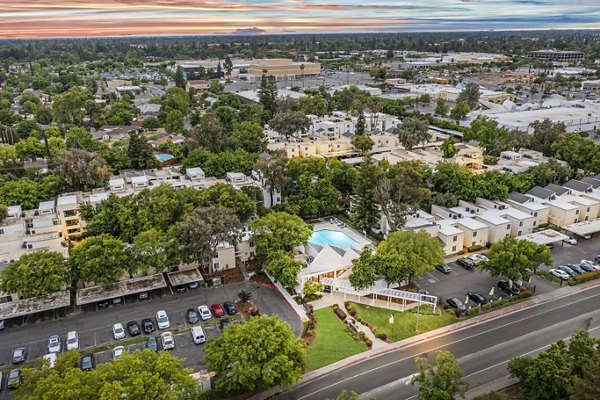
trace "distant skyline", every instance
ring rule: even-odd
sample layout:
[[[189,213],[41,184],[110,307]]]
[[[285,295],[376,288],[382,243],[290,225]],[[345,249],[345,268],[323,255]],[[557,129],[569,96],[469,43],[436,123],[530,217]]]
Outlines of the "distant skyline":
[[[153,1],[131,0],[60,0],[45,3],[38,0],[20,0],[11,2],[0,0],[0,38],[28,38],[141,35],[230,34],[237,29],[258,28],[269,34],[290,32],[301,33],[378,32],[453,30],[570,29],[600,29],[600,0],[381,0],[377,1],[345,0],[314,1],[310,0],[223,0],[157,0]]]

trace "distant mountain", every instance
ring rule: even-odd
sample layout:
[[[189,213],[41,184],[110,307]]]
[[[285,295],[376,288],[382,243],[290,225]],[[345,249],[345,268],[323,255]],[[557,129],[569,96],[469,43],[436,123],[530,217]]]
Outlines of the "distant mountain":
[[[259,35],[265,33],[266,33],[266,31],[262,29],[255,27],[251,28],[239,28],[235,30],[232,34],[235,35]]]

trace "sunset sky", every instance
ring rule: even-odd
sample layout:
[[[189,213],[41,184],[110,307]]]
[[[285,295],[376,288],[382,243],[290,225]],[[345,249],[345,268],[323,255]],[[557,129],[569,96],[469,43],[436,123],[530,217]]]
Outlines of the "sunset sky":
[[[0,38],[20,38],[181,34],[229,34],[239,28],[257,27],[269,33],[294,32],[361,32],[427,30],[535,29],[546,28],[600,28],[600,0],[380,0],[376,1],[350,0],[315,1],[311,0],[196,0],[159,0],[153,1],[131,0],[58,0],[54,1],[20,0],[12,1],[0,0]]]

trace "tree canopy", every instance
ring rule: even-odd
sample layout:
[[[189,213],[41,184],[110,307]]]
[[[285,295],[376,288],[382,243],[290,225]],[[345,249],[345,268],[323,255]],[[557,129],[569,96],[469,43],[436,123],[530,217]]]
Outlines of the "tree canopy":
[[[25,254],[18,259],[7,265],[0,273],[0,289],[5,293],[19,293],[22,298],[46,297],[50,294],[62,290],[69,281],[69,269],[66,261],[61,253],[43,250],[41,251]]]

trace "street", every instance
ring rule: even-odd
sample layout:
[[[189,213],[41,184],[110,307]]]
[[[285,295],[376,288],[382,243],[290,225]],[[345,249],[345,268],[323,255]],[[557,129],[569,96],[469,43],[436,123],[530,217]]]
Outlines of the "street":
[[[600,285],[592,288],[571,294],[563,295],[543,303],[441,336],[406,346],[378,357],[369,358],[346,367],[338,368],[313,380],[301,384],[276,397],[280,399],[308,400],[313,399],[334,398],[344,389],[357,392],[365,399],[374,398],[378,400],[394,399],[395,400],[416,398],[417,390],[414,386],[405,384],[416,371],[414,360],[417,356],[426,357],[429,362],[434,362],[436,351],[445,350],[452,352],[456,357],[472,389],[500,378],[507,376],[506,364],[514,357],[526,355],[534,355],[559,339],[567,339],[575,330],[584,328],[588,319],[593,318],[589,329],[593,336],[600,337]]]

